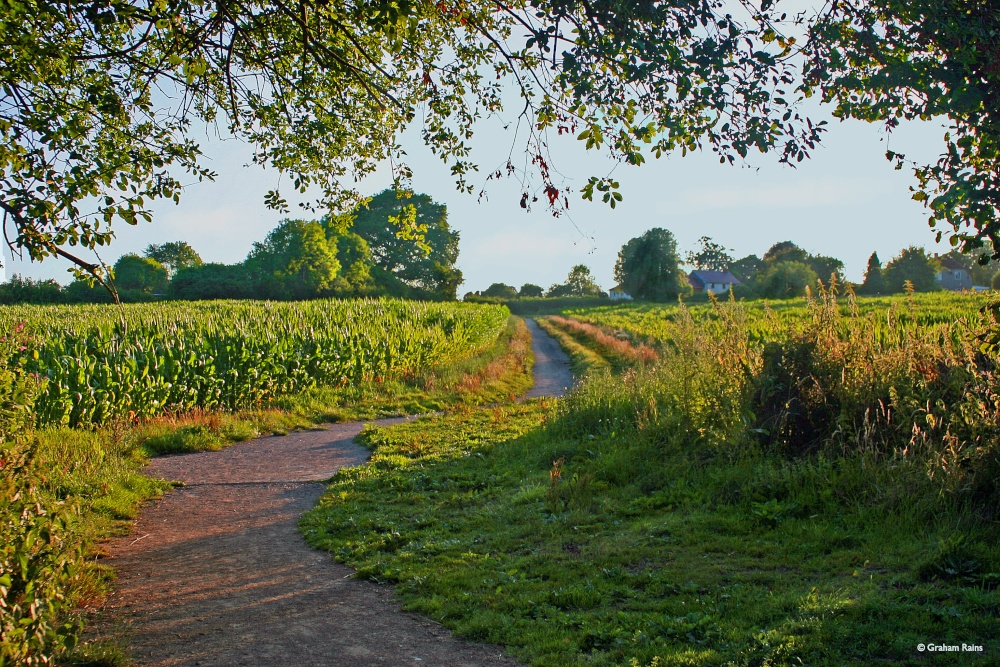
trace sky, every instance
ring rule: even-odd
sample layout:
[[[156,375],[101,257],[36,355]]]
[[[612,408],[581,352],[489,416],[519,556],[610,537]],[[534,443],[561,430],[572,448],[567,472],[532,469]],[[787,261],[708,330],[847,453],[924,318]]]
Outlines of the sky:
[[[640,167],[618,166],[594,153],[588,153],[571,137],[551,146],[554,164],[571,188],[569,216],[555,218],[539,201],[529,213],[519,208],[520,184],[507,180],[485,182],[486,175],[505,164],[515,138],[497,118],[480,123],[473,156],[481,171],[470,182],[487,188],[484,199],[457,191],[447,168],[422,145],[414,128],[401,138],[414,173],[413,188],[447,205],[449,222],[461,234],[459,265],[466,279],[458,294],[484,289],[494,282],[548,286],[563,282],[573,264],[586,264],[604,289],[614,286],[613,267],[622,244],[656,226],[673,232],[682,253],[694,248],[699,237],[708,236],[730,249],[734,257],[764,253],[772,244],[789,239],[810,252],[838,257],[845,263],[848,280],[861,281],[870,254],[876,250],[883,263],[911,244],[946,253],[947,242],[937,246],[923,206],[911,199],[912,172],[895,170],[884,157],[887,146],[910,157],[933,160],[940,151],[944,130],[939,122],[907,124],[887,138],[879,127],[855,121],[832,120],[822,146],[796,168],[780,165],[774,155],[750,155],[748,165],[722,165],[712,152],[652,159]],[[100,254],[109,265],[124,253],[141,252],[148,244],[180,240],[189,242],[207,262],[237,263],[285,216],[264,207],[264,194],[281,183],[278,173],[249,165],[251,150],[239,141],[206,137],[203,146],[208,166],[219,174],[214,182],[193,182],[186,187],[179,205],[164,201],[153,206],[153,222],[118,226],[116,240]],[[55,258],[36,264],[13,258],[4,247],[4,273],[69,282],[68,262]],[[603,203],[583,201],[577,192],[591,175],[605,176],[612,168],[625,200],[613,210]],[[362,193],[374,194],[391,184],[389,169],[383,168],[360,184]],[[290,217],[314,217],[293,208]],[[822,108],[812,118],[829,118]]]

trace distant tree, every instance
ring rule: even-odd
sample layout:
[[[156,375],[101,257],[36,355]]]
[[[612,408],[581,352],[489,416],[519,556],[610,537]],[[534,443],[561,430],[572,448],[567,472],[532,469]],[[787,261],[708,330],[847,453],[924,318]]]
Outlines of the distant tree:
[[[832,257],[820,255],[809,255],[806,262],[813,270],[824,284],[829,285],[834,275],[839,284],[843,284],[844,280],[844,265],[842,261]]]
[[[742,283],[747,284],[753,281],[757,273],[764,268],[763,260],[755,255],[749,255],[731,263],[729,267],[730,272],[739,279]]]
[[[569,273],[565,283],[551,286],[546,296],[554,297],[575,296],[602,296],[604,292],[594,279],[589,268],[585,264],[574,265]]]
[[[808,265],[826,285],[831,281],[831,276],[835,275],[838,282],[842,283],[844,279],[844,265],[842,261],[832,257],[820,255],[812,255],[790,241],[784,241],[773,245],[763,256],[762,261],[765,266],[771,266],[780,262],[800,262]]]
[[[141,295],[150,295],[165,292],[168,284],[168,273],[166,268],[156,260],[134,254],[125,254],[114,264],[114,283],[119,290],[131,292]]]
[[[542,297],[544,293],[543,288],[535,284],[525,283],[520,289],[518,293],[518,297]]]
[[[779,299],[803,296],[806,291],[806,286],[816,290],[818,277],[814,270],[806,262],[796,261],[779,261],[771,264],[757,276],[756,283],[761,295],[767,298],[774,298]]]
[[[876,252],[873,252],[869,259],[863,282],[859,290],[860,294],[871,295],[878,295],[886,292],[886,285],[880,260]]]
[[[517,290],[512,286],[501,283],[494,283],[481,293],[481,296],[488,297],[497,297],[507,299],[517,298],[518,294]]]
[[[773,244],[761,259],[764,264],[773,264],[779,262],[783,262],[792,261],[806,263],[808,262],[809,254],[790,240]]]
[[[662,301],[676,299],[678,295],[686,290],[686,281],[680,273],[678,268],[679,262],[675,238],[670,231],[660,228],[655,228],[648,231],[641,236],[630,240],[620,250],[614,271],[615,278],[625,292],[634,297]]]
[[[698,252],[688,251],[686,255],[686,262],[698,269],[704,270],[723,271],[728,269],[734,260],[723,245],[716,243],[709,237],[703,236],[698,240],[699,246]]]
[[[255,297],[255,287],[244,264],[230,265],[215,262],[182,268],[176,273],[171,281],[168,293],[173,298],[191,300],[220,299],[243,299]]]
[[[920,292],[934,291],[940,289],[936,279],[939,270],[939,266],[934,259],[930,257],[922,247],[911,246],[902,250],[899,255],[888,262],[883,273],[887,291],[891,293],[903,291],[905,281],[909,280],[913,285],[915,291]]]
[[[336,245],[328,240],[326,231],[321,223],[302,220],[283,220],[263,241],[254,244],[245,264],[256,285],[256,295],[263,297],[286,299],[304,299],[316,297],[330,292],[341,268]]]
[[[974,260],[972,268],[972,274],[973,284],[979,286],[988,286],[992,284],[992,278],[1000,269],[1000,262],[994,260],[988,252],[982,251],[973,255]]]
[[[435,202],[427,195],[387,189],[373,197],[366,206],[361,206],[353,212],[353,225],[350,229],[368,242],[374,263],[381,271],[373,272],[377,279],[389,284],[394,279],[409,287],[428,292],[442,298],[454,299],[463,280],[461,271],[455,267],[459,252],[459,235],[448,223],[446,206]]]
[[[176,241],[158,245],[149,244],[144,252],[145,257],[156,260],[166,268],[169,276],[174,275],[179,269],[201,265],[203,261],[199,254],[187,243],[183,241]]]
[[[1000,270],[991,279],[990,285],[993,290],[1000,290]]]
[[[53,304],[62,302],[66,300],[62,287],[54,280],[34,280],[15,273],[9,281],[0,284],[0,304],[8,305],[25,303],[40,304]]]

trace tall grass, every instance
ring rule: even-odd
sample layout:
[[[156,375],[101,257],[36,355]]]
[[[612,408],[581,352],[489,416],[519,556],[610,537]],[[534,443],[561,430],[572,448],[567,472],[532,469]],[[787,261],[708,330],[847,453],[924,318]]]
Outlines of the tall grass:
[[[974,312],[946,323],[917,324],[910,308],[897,301],[884,312],[861,311],[851,295],[839,301],[833,290],[823,290],[796,318],[780,318],[770,312],[756,313],[734,301],[713,304],[710,319],[703,312],[699,322],[683,304],[671,313],[669,335],[658,339],[662,358],[656,365],[627,372],[621,377],[591,377],[563,404],[564,423],[572,435],[635,432],[686,434],[685,443],[774,452],[790,460],[818,454],[856,458],[870,466],[919,468],[940,493],[972,501],[985,512],[992,512],[1000,469],[1000,383],[996,358],[981,351],[975,337],[990,324],[986,315]]]

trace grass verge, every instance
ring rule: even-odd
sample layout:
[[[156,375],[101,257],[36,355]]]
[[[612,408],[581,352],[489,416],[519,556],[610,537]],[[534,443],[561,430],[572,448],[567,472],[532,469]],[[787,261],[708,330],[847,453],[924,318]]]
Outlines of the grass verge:
[[[570,396],[559,408],[546,401],[467,411],[364,433],[374,457],[367,465],[339,472],[320,504],[300,524],[308,540],[375,581],[395,584],[406,609],[429,615],[468,639],[502,644],[530,665],[739,666],[996,665],[1000,659],[1000,553],[991,527],[960,505],[929,492],[925,471],[907,467],[873,469],[861,458],[790,460],[752,449],[700,444],[682,430],[611,428],[596,435],[582,431]],[[957,646],[982,646],[982,651],[920,652],[918,644]]]
[[[581,377],[589,372],[596,371],[610,370],[612,366],[610,362],[598,352],[591,348],[580,343],[567,332],[554,324],[547,318],[537,318],[536,322],[540,328],[555,339],[569,358],[572,372],[577,377]]]
[[[660,357],[655,350],[643,343],[634,344],[629,333],[622,331],[607,330],[603,327],[571,318],[555,315],[544,318],[549,327],[562,333],[561,341],[564,345],[570,341],[585,348],[605,362],[617,373],[636,366],[644,366],[654,362]]]

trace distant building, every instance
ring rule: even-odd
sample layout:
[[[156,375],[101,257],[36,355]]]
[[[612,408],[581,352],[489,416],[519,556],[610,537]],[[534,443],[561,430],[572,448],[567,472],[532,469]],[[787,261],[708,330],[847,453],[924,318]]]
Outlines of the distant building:
[[[938,273],[936,277],[937,282],[943,289],[954,291],[969,290],[973,289],[973,285],[972,276],[969,270],[953,259],[946,257],[939,258],[942,269]]]
[[[615,286],[609,290],[609,296],[610,300],[631,300],[634,298],[625,292],[620,286]]]
[[[715,294],[722,294],[728,292],[733,286],[743,284],[729,271],[694,270],[688,276],[688,280],[696,293],[703,292],[711,292]]]

